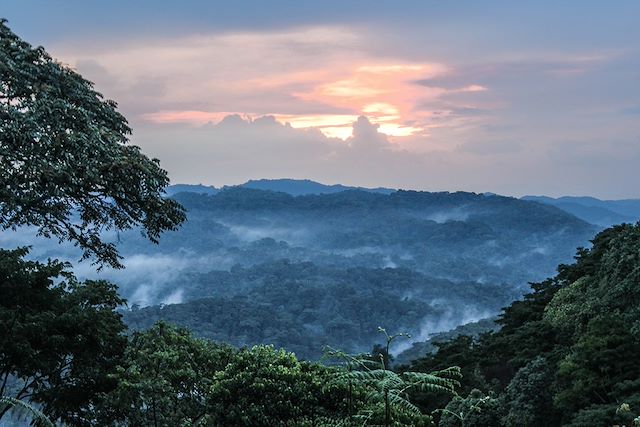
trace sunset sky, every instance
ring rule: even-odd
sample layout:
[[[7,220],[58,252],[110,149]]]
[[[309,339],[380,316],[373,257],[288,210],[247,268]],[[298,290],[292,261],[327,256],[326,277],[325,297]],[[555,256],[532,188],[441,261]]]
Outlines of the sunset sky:
[[[132,142],[161,161],[175,183],[234,184],[257,178],[307,178],[327,183],[443,191],[490,191],[504,194],[591,195],[606,198],[640,197],[640,4],[636,1],[367,1],[110,1],[106,2],[2,0],[0,12],[14,32],[34,45],[43,45],[51,54],[95,83],[97,90],[117,102],[133,128]]]

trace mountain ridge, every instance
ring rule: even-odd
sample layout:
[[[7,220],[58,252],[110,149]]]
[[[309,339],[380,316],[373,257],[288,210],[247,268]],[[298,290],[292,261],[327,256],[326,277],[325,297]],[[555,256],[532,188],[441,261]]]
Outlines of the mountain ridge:
[[[518,198],[489,192],[477,193],[457,191],[453,192],[436,192],[379,187],[371,188],[338,184],[326,184],[308,179],[300,179],[281,178],[277,179],[254,179],[238,185],[228,185],[218,188],[212,186],[187,184],[177,184],[169,186],[166,191],[168,196],[172,197],[180,193],[191,193],[213,195],[229,189],[240,188],[281,193],[287,194],[294,197],[332,194],[336,194],[352,191],[359,191],[368,193],[389,195],[400,191],[436,194],[477,194],[487,196],[508,197],[553,206],[601,228],[621,223],[633,223],[640,220],[640,199],[604,200],[589,196],[564,196],[556,198],[545,196],[538,196],[528,195]]]
[[[604,228],[617,224],[624,223],[634,223],[640,220],[640,199],[602,200],[594,197],[586,196],[566,196],[555,198],[544,196],[523,196],[522,199],[555,206],[568,212],[588,222]]]

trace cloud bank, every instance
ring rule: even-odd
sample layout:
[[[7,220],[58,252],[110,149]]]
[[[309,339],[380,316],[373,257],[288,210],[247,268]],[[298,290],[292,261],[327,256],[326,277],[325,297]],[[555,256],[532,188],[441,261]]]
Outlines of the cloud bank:
[[[588,194],[607,198],[638,197],[636,165],[640,159],[640,130],[637,119],[640,94],[640,53],[635,45],[637,5],[630,3],[614,8],[584,3],[577,15],[573,7],[550,2],[510,5],[466,2],[464,7],[409,1],[407,8],[386,1],[373,8],[332,2],[321,7],[298,5],[209,6],[203,2],[184,9],[169,5],[171,26],[161,13],[149,15],[146,6],[130,6],[128,17],[103,28],[97,17],[114,13],[106,7],[79,4],[62,17],[44,3],[26,0],[39,7],[10,7],[6,15],[26,37],[34,33],[54,56],[76,68],[109,97],[116,100],[134,128],[133,142],[160,159],[176,182],[224,184],[265,177],[299,177],[364,186],[380,185],[430,190],[472,190],[514,194]],[[364,146],[373,151],[367,154],[346,141],[353,137],[353,125],[363,115],[378,129]],[[51,16],[69,25],[49,26]],[[97,29],[77,34],[90,23]],[[384,134],[383,151],[375,139]],[[204,168],[202,155],[208,155],[209,168]],[[52,35],[44,38],[43,27]],[[264,124],[265,115],[274,123]],[[143,18],[148,26],[137,25]]]

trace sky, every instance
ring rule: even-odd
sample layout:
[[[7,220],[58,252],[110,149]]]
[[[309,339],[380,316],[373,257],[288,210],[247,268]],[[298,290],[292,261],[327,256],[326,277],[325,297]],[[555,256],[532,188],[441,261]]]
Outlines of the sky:
[[[174,183],[229,185],[261,178],[295,178],[350,185],[440,191],[492,192],[509,195],[588,195],[611,199],[640,197],[640,37],[639,1],[440,1],[418,0],[373,1],[339,0],[307,1],[88,1],[0,0],[0,12],[14,32],[34,45],[42,45],[54,57],[83,74],[107,98],[114,99],[134,130],[130,141],[161,161]]]

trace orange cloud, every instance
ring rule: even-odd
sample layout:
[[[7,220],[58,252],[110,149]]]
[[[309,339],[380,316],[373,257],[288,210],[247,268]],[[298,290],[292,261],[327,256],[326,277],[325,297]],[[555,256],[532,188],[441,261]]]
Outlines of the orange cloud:
[[[447,66],[437,63],[403,64],[384,63],[352,66],[350,70],[345,70],[343,78],[321,83],[308,92],[299,92],[294,94],[297,98],[305,101],[318,103],[352,111],[356,115],[364,114],[374,123],[380,125],[380,132],[393,136],[405,136],[420,132],[423,127],[405,124],[413,121],[417,118],[414,113],[417,104],[422,101],[436,98],[444,93],[444,89],[437,89],[414,85],[415,80],[435,77],[447,73]]]
[[[281,123],[287,123],[293,128],[317,128],[327,136],[344,139],[352,137],[352,123],[361,115],[367,116],[372,123],[378,126],[380,132],[393,137],[404,137],[419,134],[426,134],[427,129],[439,126],[433,120],[442,121],[451,115],[451,111],[434,112],[416,106],[436,100],[448,93],[483,92],[488,88],[478,85],[471,85],[455,89],[447,89],[414,84],[416,80],[437,77],[447,73],[448,69],[445,65],[436,63],[404,64],[385,63],[381,64],[343,64],[337,69],[299,71],[253,79],[245,82],[244,91],[265,89],[286,92],[290,87],[307,86],[309,90],[288,93],[300,102],[310,105],[320,105],[327,110],[344,111],[349,113],[292,114],[280,111],[211,112],[194,110],[180,111],[167,110],[143,115],[143,119],[156,123],[184,123],[194,125],[201,125],[211,122],[218,122],[229,114],[239,114],[249,117],[272,116]]]
[[[71,62],[81,63],[88,67],[88,76],[104,88],[107,96],[120,100],[120,104],[133,112],[132,116],[153,123],[200,125],[219,122],[227,115],[238,114],[248,117],[272,116],[281,123],[289,123],[292,128],[317,128],[327,136],[345,139],[351,136],[351,124],[363,114],[384,133],[394,137],[425,134],[428,129],[445,121],[446,115],[433,116],[435,111],[443,111],[441,98],[451,93],[472,93],[486,91],[485,87],[472,84],[455,89],[448,89],[421,85],[416,82],[445,76],[453,71],[448,65],[434,62],[409,62],[401,60],[381,59],[368,50],[368,41],[358,34],[344,28],[314,27],[282,32],[255,32],[193,36],[180,39],[157,40],[152,43],[141,41],[97,52],[93,49],[79,50],[66,46],[61,56]]]

